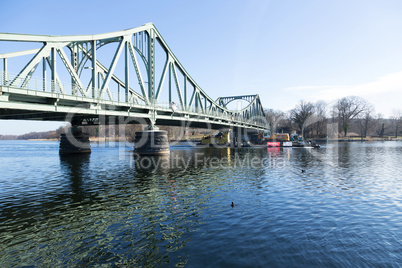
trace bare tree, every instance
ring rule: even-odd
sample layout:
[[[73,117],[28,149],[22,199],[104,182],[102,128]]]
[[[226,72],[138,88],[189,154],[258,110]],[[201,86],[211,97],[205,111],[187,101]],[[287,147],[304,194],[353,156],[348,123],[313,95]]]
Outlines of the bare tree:
[[[290,111],[290,117],[291,119],[297,126],[301,131],[303,136],[305,139],[307,127],[314,122],[310,122],[314,113],[315,109],[315,105],[309,102],[304,102],[306,101],[301,100],[296,106],[293,110]]]
[[[59,137],[62,133],[66,133],[68,131],[69,125],[64,125],[66,126],[60,126],[56,131],[57,136]]]
[[[383,137],[385,130],[385,125],[384,120],[385,122],[384,116],[380,113],[379,112],[376,116],[376,121],[375,132],[379,137]]]
[[[358,121],[357,123],[360,133],[360,135],[362,140],[365,139],[370,128],[372,128],[374,124],[374,116],[373,118],[374,111],[374,107],[370,104],[368,104],[367,103],[366,108],[362,113],[361,111],[359,118],[356,120]]]
[[[325,130],[325,128],[327,121],[327,116],[326,118],[327,110],[327,106],[326,102],[322,101],[317,101],[315,105],[315,112],[316,120],[317,120],[315,124],[316,135],[319,137],[323,135]]]
[[[366,110],[367,105],[365,100],[359,97],[355,96],[349,96],[343,98],[339,100],[335,106],[335,110],[337,113],[339,121],[340,127],[344,134],[344,136],[346,136],[349,129],[351,120],[355,118],[360,114]]]
[[[279,122],[285,119],[285,113],[279,110],[267,109],[265,109],[264,112],[265,112],[265,116],[269,124],[270,128],[272,132],[276,132],[276,128]]]
[[[398,132],[400,127],[401,127],[402,121],[402,110],[398,109],[399,110],[393,110],[393,113],[391,117],[393,126],[394,128],[395,134],[395,138],[399,137],[398,136]]]

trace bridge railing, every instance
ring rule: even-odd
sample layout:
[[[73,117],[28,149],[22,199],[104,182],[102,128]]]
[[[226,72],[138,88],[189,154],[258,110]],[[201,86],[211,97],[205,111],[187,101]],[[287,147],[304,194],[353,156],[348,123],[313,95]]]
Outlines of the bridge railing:
[[[23,78],[18,78],[18,74],[9,72],[5,73],[4,71],[0,71],[0,85],[14,87],[34,91],[39,91],[57,93],[68,95],[77,95],[79,89],[71,84],[59,81],[52,81],[49,79],[45,79],[31,76],[29,79]],[[71,92],[71,94],[66,93]],[[68,91],[66,92],[66,88]]]

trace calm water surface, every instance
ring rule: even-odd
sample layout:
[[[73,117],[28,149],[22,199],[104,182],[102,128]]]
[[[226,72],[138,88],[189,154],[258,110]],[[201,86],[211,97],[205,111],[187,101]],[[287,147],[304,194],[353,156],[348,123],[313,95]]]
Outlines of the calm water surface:
[[[254,267],[402,267],[402,142],[380,142],[328,144],[319,149],[278,149],[246,148],[235,149],[195,148],[184,146],[172,146],[169,158],[140,158],[133,156],[131,149],[123,144],[92,145],[92,155],[72,158],[58,156],[58,142],[0,141],[0,267],[46,267],[119,266]]]

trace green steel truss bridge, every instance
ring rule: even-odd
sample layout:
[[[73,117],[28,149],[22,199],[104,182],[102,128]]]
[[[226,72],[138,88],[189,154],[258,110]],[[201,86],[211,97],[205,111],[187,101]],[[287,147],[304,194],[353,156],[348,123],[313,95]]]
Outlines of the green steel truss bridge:
[[[0,119],[14,119],[60,121],[69,121],[76,125],[97,124],[102,123],[145,122],[152,128],[155,124],[164,125],[210,128],[240,128],[254,131],[266,128],[265,115],[258,95],[222,97],[214,100],[206,94],[185,69],[152,23],[148,23],[140,27],[106,34],[71,36],[56,36],[0,33],[0,66],[2,65],[0,76]],[[243,100],[246,106],[236,110],[229,109],[228,104],[236,100]],[[3,51],[2,46],[12,47],[15,51]],[[30,45],[30,49],[19,49],[21,44]]]

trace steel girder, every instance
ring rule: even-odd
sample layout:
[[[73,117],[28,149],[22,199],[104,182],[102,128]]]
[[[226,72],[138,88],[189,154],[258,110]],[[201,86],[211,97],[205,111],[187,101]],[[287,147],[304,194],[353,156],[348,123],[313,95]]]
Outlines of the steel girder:
[[[0,81],[0,107],[8,110],[6,118],[19,118],[18,114],[10,112],[10,108],[17,111],[25,110],[57,113],[53,106],[63,110],[82,104],[87,107],[96,107],[97,112],[92,115],[99,114],[99,110],[106,114],[114,114],[116,110],[123,111],[123,116],[129,116],[130,110],[135,109],[137,118],[142,113],[153,124],[158,120],[168,121],[167,115],[174,120],[199,121],[201,117],[205,122],[220,122],[224,125],[236,124],[248,128],[260,129],[266,127],[264,112],[258,95],[220,97],[215,101],[205,93],[185,69],[152,23],[148,23],[140,27],[106,34],[71,36],[52,36],[0,33],[0,42],[30,42],[38,44],[40,48],[0,54],[3,64]],[[10,64],[9,60],[29,56],[23,67],[14,74],[9,72]],[[238,99],[248,101],[250,105],[238,111],[229,110],[226,104]],[[162,49],[164,61],[159,67],[155,58],[157,47]],[[104,65],[101,61],[108,57],[112,59],[108,65]],[[118,71],[119,60],[123,61],[122,70]],[[60,75],[59,69],[64,71],[64,76]],[[112,111],[108,112],[108,107],[114,107]],[[37,120],[51,120],[51,118],[43,118]],[[166,99],[160,98],[163,92]],[[71,81],[66,86],[65,80]],[[161,70],[160,75],[155,71]],[[34,77],[39,73],[40,78]],[[90,118],[91,112],[86,114]]]

